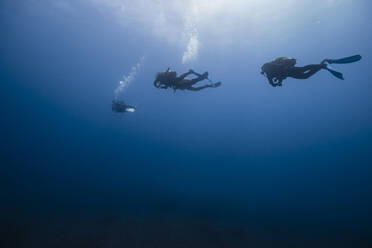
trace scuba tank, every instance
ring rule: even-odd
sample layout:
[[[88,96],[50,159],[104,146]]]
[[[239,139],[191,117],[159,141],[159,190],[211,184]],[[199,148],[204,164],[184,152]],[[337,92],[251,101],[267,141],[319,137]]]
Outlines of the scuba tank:
[[[165,72],[161,72],[156,75],[156,79],[154,82],[154,86],[158,88],[167,88],[174,83],[173,81],[177,76],[176,72],[171,70],[168,68]]]
[[[261,74],[266,75],[274,75],[278,74],[284,70],[285,70],[288,68],[292,67],[296,64],[296,60],[295,58],[285,57],[279,57],[272,61],[264,64],[261,68]]]
[[[280,58],[276,58],[276,59],[270,63],[274,63],[272,64],[285,68],[292,67],[296,64],[296,60],[295,58],[285,57],[278,57]]]

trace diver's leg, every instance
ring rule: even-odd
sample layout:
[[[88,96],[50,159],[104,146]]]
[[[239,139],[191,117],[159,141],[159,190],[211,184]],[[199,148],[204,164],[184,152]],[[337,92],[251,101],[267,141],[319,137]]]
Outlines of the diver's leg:
[[[178,81],[179,79],[180,81],[185,79],[188,75],[193,74],[197,76],[197,77],[204,78],[204,79],[208,78],[208,72],[206,72],[202,74],[197,73],[192,70],[188,70],[190,71],[183,74],[181,74],[178,78],[177,76]]]
[[[195,71],[189,70],[189,72],[183,74],[178,77],[177,78],[177,82],[181,82],[186,85],[186,84],[190,86],[195,84],[198,83],[198,82],[208,78],[208,72],[206,72],[203,74],[202,75],[194,72]],[[190,79],[186,79],[187,76],[191,74],[195,74],[193,75],[199,76],[197,78],[189,80]]]
[[[310,68],[304,72],[305,79],[310,77],[314,75],[315,74],[320,71],[320,70],[325,68],[325,64],[321,64],[319,65],[310,65],[306,66]]]
[[[190,70],[190,74],[191,73],[197,76],[198,77],[208,78],[209,73],[207,72],[206,72],[202,74],[197,73],[192,70]]]
[[[197,87],[190,86],[186,89],[193,91],[198,91],[209,87],[212,88],[216,88],[220,86],[221,86],[221,82],[216,82],[218,83],[208,84],[203,86]]]
[[[183,85],[187,86],[187,88],[192,86],[201,81],[205,80],[207,78],[208,74],[208,72],[205,72],[204,74],[199,77],[192,79],[191,80],[185,79],[181,81]],[[207,87],[218,87],[221,83],[219,82],[215,84],[213,84],[210,86]]]
[[[188,75],[192,74],[192,71],[191,73],[190,71],[182,74],[178,77],[177,76],[177,80],[181,81],[185,79]]]
[[[199,82],[204,80],[206,78],[200,77],[193,79],[189,81],[189,85],[191,86]]]
[[[188,90],[193,91],[199,91],[206,88],[213,87],[210,85],[206,85],[202,86],[196,87],[191,86],[187,88]]]
[[[289,76],[298,79],[306,79],[312,76],[316,73],[322,69],[323,69],[327,66],[324,64],[312,64],[314,65],[309,65],[302,67],[295,67],[295,69],[289,73]]]

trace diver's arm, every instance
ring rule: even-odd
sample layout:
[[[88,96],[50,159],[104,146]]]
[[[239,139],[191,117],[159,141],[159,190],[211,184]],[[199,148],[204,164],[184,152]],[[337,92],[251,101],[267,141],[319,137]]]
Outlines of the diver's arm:
[[[276,86],[282,86],[282,83],[285,78],[281,77],[277,77],[274,79]]]
[[[267,77],[269,82],[271,86],[275,87],[278,86],[274,83],[273,78],[274,77]]]
[[[282,78],[272,77],[268,77],[269,82],[273,87],[282,86],[282,82],[283,80]]]
[[[153,83],[156,88],[160,88],[165,89],[169,87],[163,83],[159,82],[161,81],[155,80]]]

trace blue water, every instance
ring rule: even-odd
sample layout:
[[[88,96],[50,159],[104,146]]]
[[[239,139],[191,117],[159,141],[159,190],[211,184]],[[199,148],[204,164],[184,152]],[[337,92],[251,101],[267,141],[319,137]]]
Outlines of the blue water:
[[[109,4],[98,4],[94,1],[1,1],[0,6],[0,44],[1,120],[0,213],[1,247],[303,247],[370,247],[372,243],[372,183],[370,179],[372,174],[372,85],[370,81],[372,31],[369,26],[371,19],[368,11],[372,6],[368,1],[329,1],[325,4],[291,3],[295,7],[277,16],[278,27],[253,27],[248,23],[218,34],[208,31],[199,30],[200,47],[197,58],[189,62],[181,63],[185,46],[176,41],[152,34],[147,24],[136,19],[120,19]],[[339,58],[360,53],[364,58],[357,63],[331,66],[344,73],[345,81],[338,80],[325,70],[306,80],[286,79],[281,87],[272,88],[259,72],[262,64],[280,56],[297,57],[299,66],[319,62],[325,58]],[[153,87],[154,75],[170,66],[181,74],[191,68],[199,72],[209,71],[210,79],[222,82],[222,87],[195,92],[164,90]],[[145,58],[135,77],[119,97],[138,107],[136,113],[116,114],[111,112],[111,101],[122,77],[128,74],[141,57]],[[233,15],[215,19],[221,30]],[[297,13],[302,5],[306,11]],[[200,26],[211,24],[205,20]]]

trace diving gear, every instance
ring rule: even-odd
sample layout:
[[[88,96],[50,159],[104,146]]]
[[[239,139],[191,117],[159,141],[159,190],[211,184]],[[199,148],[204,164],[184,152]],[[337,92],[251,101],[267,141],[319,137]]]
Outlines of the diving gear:
[[[217,82],[212,84],[211,85],[212,88],[216,88],[220,86],[221,86],[222,83],[221,82]]]
[[[342,80],[344,80],[343,74],[342,73],[331,69],[327,67],[328,68],[324,68],[327,70],[334,76]]]
[[[356,56],[352,56],[339,59],[330,59],[324,60],[330,64],[342,64],[353,63],[358,61],[362,59],[361,55],[354,55]]]

